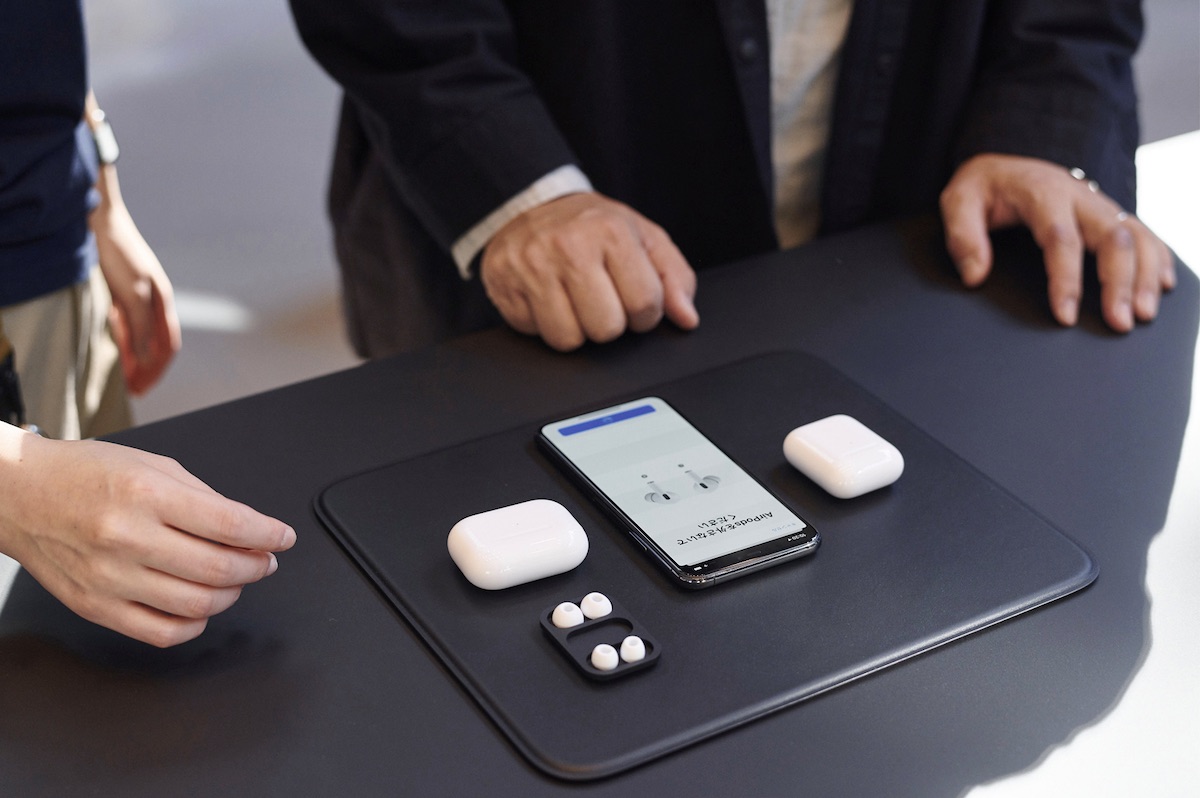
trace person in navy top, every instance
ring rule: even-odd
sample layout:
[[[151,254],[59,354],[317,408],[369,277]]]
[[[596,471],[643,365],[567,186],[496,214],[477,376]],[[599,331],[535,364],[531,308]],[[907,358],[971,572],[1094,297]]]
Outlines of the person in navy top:
[[[170,281],[129,215],[117,184],[115,139],[89,91],[84,21],[80,0],[41,0],[36,3],[5,3],[0,10],[0,318],[15,350],[15,365],[23,383],[28,419],[54,438],[90,437],[114,431],[130,424],[127,390],[140,395],[159,379],[181,344]]]
[[[88,89],[83,15],[80,0],[15,0],[0,4],[0,367],[15,364],[28,420],[51,433],[48,438],[0,420],[0,553],[14,558],[51,593],[82,617],[157,647],[178,644],[200,635],[211,617],[235,603],[245,585],[272,574],[279,566],[274,553],[291,547],[296,535],[288,525],[221,496],[172,460],[108,442],[53,439],[100,435],[128,423],[126,388],[137,394],[157,382],[180,343],[169,280],[128,214],[116,181],[114,141]],[[11,372],[0,383],[0,418],[6,418],[4,402],[20,407]]]

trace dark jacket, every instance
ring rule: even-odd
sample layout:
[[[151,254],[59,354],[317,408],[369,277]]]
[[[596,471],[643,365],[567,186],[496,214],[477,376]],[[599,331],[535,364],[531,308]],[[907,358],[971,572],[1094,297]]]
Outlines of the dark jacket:
[[[355,345],[366,354],[383,355],[492,320],[477,282],[462,284],[447,253],[452,242],[503,202],[564,162],[578,164],[599,191],[629,204],[665,228],[696,268],[774,248],[766,7],[755,0],[508,0],[456,0],[453,4],[396,0],[290,0],[301,34],[314,56],[346,90],[330,200]],[[993,151],[1032,156],[1087,170],[1119,202],[1132,210],[1137,122],[1130,62],[1142,30],[1140,8],[1135,0],[856,0],[842,60],[823,190],[823,231],[833,232],[874,220],[932,209],[953,168],[973,154]]]

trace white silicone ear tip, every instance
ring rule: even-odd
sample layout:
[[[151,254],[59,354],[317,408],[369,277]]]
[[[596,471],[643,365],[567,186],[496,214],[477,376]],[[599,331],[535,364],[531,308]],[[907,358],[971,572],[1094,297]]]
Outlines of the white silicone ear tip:
[[[606,616],[612,612],[612,605],[610,600],[602,594],[597,592],[593,592],[586,595],[581,602],[582,613],[589,619],[595,619]]]
[[[610,671],[616,668],[619,663],[618,653],[614,647],[608,644],[599,644],[593,650],[591,656],[591,661],[594,667],[602,671]]]
[[[551,620],[555,627],[564,629],[579,625],[584,622],[584,617],[582,612],[579,607],[570,602],[563,602],[554,609]]]
[[[624,662],[631,663],[643,660],[646,654],[644,642],[637,636],[631,635],[626,637],[622,643],[620,650],[620,657]]]

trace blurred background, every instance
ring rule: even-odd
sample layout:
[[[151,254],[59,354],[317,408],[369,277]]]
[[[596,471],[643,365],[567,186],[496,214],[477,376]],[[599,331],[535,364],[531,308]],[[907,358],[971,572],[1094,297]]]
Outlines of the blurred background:
[[[323,203],[339,93],[306,53],[296,33],[285,0],[87,0],[92,84],[116,131],[123,152],[118,171],[124,196],[138,225],[167,270],[176,288],[185,346],[161,383],[134,406],[138,422],[147,422],[357,364],[342,330],[338,281]]]
[[[184,330],[184,349],[160,385],[134,405],[139,421],[147,422],[355,365],[341,322],[339,288],[323,203],[339,92],[307,54],[295,32],[285,0],[87,0],[93,86],[118,135],[123,153],[119,173],[126,202],[175,283]],[[1147,36],[1137,61],[1144,143],[1200,129],[1200,8],[1195,0],[1146,0]]]

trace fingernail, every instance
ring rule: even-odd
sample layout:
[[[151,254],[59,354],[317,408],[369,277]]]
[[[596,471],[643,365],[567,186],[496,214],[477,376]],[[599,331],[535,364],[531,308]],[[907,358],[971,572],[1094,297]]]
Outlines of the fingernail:
[[[1060,323],[1067,326],[1072,326],[1077,322],[1078,304],[1076,300],[1072,298],[1064,298],[1057,303],[1056,310],[1056,314]]]
[[[982,265],[982,261],[978,258],[974,256],[969,256],[962,259],[959,263],[960,276],[964,283],[969,287],[974,287],[980,283],[981,279]]]
[[[278,568],[278,561],[274,554],[268,553],[270,558],[270,562],[267,570],[266,575],[269,576],[276,572]]]
[[[1148,290],[1143,290],[1138,293],[1136,301],[1139,317],[1144,320],[1148,320],[1152,319],[1156,316],[1158,308],[1158,296],[1155,292]]]
[[[691,330],[698,326],[699,322],[699,315],[694,303],[689,297],[682,297],[680,300],[679,312],[675,313],[673,319],[678,327],[685,330]]]
[[[1120,302],[1114,309],[1114,315],[1118,328],[1124,331],[1133,328],[1132,308],[1129,302]]]
[[[283,543],[283,548],[290,548],[297,541],[297,536],[293,528],[289,527],[286,528]]]

